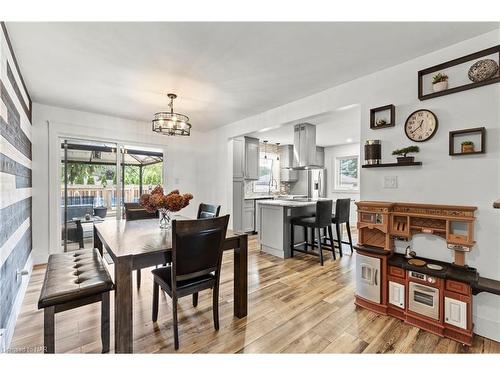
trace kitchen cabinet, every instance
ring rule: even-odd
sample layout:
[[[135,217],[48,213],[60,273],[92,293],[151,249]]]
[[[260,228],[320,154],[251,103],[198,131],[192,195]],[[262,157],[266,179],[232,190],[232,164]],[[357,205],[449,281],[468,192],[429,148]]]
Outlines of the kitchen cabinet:
[[[406,308],[405,307],[405,286],[402,284],[393,281],[389,281],[389,303],[393,305],[402,309]]]
[[[237,231],[243,231],[243,212],[244,190],[244,180],[233,180],[233,208],[232,217],[233,229]]]
[[[321,147],[317,146],[316,148],[316,152],[315,165],[319,166],[320,167],[324,167],[325,163],[325,156],[324,147]]]
[[[255,222],[255,200],[251,199],[247,199],[244,201],[242,219],[243,223],[242,226],[242,230],[245,232],[254,232],[255,230],[254,224]]]
[[[244,137],[245,149],[244,153],[246,154],[244,158],[245,162],[245,173],[244,178],[248,180],[259,180],[259,139],[248,137]]]
[[[462,329],[467,329],[467,307],[468,307],[466,302],[461,301],[445,296],[444,306],[445,314],[445,323],[455,326]]]
[[[259,176],[259,141],[257,138],[245,137],[233,138],[233,180],[239,179],[254,180],[258,180]]]
[[[234,138],[233,141],[233,180],[238,179],[243,179],[245,174],[245,161],[244,157],[245,153],[245,144],[243,138]]]

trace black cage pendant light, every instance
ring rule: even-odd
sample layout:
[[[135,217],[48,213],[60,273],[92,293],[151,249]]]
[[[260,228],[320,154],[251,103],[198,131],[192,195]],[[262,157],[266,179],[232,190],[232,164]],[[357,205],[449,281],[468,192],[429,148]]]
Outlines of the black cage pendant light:
[[[173,100],[177,98],[176,94],[169,93],[167,95],[170,100],[168,106],[171,110],[168,112],[159,112],[155,114],[152,123],[152,130],[155,132],[166,135],[173,136],[179,135],[180,136],[190,136],[191,125],[189,122],[189,117],[185,115],[174,112],[173,105]]]

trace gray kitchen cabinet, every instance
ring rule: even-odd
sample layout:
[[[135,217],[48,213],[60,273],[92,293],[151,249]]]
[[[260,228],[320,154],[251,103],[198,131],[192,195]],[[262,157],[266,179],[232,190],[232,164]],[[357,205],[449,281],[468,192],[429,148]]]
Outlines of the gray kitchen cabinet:
[[[324,147],[321,147],[317,146],[316,149],[316,161],[315,163],[317,166],[324,167],[325,163],[325,156]]]
[[[279,147],[280,167],[280,182],[294,182],[298,180],[298,174],[297,170],[289,169],[293,167],[293,145],[283,145]]]
[[[255,207],[254,200],[252,199],[246,199],[244,200],[243,209],[243,216],[242,214],[243,225],[242,230],[245,232],[254,232],[255,228],[254,226],[255,220]]]
[[[259,180],[259,139],[248,137],[244,137],[245,145],[245,174],[244,178],[248,180]]]
[[[243,231],[243,212],[244,190],[244,180],[233,180],[233,211],[232,213],[233,229],[237,231]]]
[[[245,161],[244,157],[245,153],[245,142],[243,138],[234,138],[233,141],[233,179],[243,179],[245,174]]]

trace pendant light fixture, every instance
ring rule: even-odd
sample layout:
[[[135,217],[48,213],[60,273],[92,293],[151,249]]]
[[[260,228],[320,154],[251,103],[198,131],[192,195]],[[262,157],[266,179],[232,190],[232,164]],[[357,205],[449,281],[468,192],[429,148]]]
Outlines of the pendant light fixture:
[[[279,155],[279,149],[280,143],[276,143],[277,148],[276,152],[277,150],[277,160],[279,161],[280,160]]]
[[[263,141],[264,145],[264,150],[265,156],[264,154],[264,159],[267,159],[267,145],[268,141],[266,140]]]
[[[173,136],[179,135],[182,136],[189,136],[191,127],[192,126],[189,122],[189,117],[185,115],[174,112],[173,105],[173,100],[177,98],[176,94],[169,93],[167,95],[170,100],[168,106],[171,110],[167,112],[159,112],[155,114],[152,123],[152,130],[155,132],[166,135]]]

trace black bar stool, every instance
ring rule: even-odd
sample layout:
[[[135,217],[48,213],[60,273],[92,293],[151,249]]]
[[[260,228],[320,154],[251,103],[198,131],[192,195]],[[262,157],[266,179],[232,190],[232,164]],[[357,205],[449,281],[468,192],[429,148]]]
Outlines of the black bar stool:
[[[331,222],[335,225],[336,229],[337,239],[332,240],[337,243],[339,250],[340,257],[343,255],[342,248],[342,244],[346,244],[350,245],[351,253],[352,255],[353,251],[353,247],[349,221],[350,213],[350,207],[351,201],[351,198],[341,199],[336,200],[335,214],[332,217]],[[341,241],[341,225],[346,223],[346,227],[349,241]]]
[[[299,217],[291,219],[291,242],[290,246],[291,252],[291,257],[293,257],[294,251],[302,252],[308,254],[319,256],[321,265],[323,265],[323,256],[321,238],[321,229],[328,229],[329,236],[331,246],[330,249],[326,248],[327,250],[331,250],[335,260],[335,255],[333,243],[333,239],[331,226],[332,214],[332,207],[333,203],[332,200],[321,200],[316,202],[316,212],[315,216],[307,217]],[[305,240],[304,243],[295,245],[294,240],[294,227],[295,225],[304,227],[304,236]],[[315,246],[314,236],[315,238],[315,230],[319,239],[318,244],[318,253],[308,251],[308,247],[311,246],[313,250]],[[312,228],[312,243],[307,243],[307,234],[308,228]],[[295,246],[301,246],[304,245],[304,249],[299,249]]]

